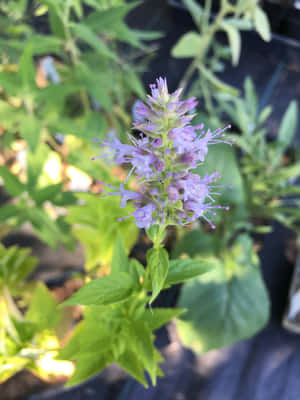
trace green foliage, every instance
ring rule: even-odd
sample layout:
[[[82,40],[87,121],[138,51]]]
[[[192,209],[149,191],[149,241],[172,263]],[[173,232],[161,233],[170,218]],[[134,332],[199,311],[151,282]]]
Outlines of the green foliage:
[[[36,257],[30,256],[30,249],[20,249],[16,246],[13,246],[6,249],[1,243],[0,246],[0,290],[5,287],[15,289],[20,285],[22,285],[24,281],[36,265],[38,261]]]
[[[220,80],[216,75],[216,73],[223,71],[225,67],[223,60],[228,58],[231,54],[232,63],[235,67],[238,63],[240,58],[242,45],[240,31],[247,30],[255,28],[264,41],[269,41],[271,37],[269,23],[266,14],[259,6],[256,0],[230,2],[225,0],[220,3],[219,9],[214,18],[211,18],[212,8],[212,2],[207,0],[202,8],[195,0],[184,0],[184,4],[191,15],[196,26],[197,31],[191,31],[182,35],[174,46],[171,51],[172,56],[178,58],[192,58],[190,65],[186,70],[179,85],[184,91],[189,87],[190,93],[196,93],[199,98],[199,91],[204,101],[205,109],[211,119],[215,118],[216,110],[214,104],[218,97],[219,93],[230,94],[234,96],[238,96],[238,91]],[[216,35],[218,31],[224,31],[227,37],[229,46],[220,43]],[[192,77],[193,77],[197,71],[197,79],[189,86]]]
[[[94,151],[91,146],[94,137],[104,138],[110,128],[118,132],[124,131],[130,122],[128,106],[134,93],[144,98],[145,94],[139,78],[139,67],[137,62],[134,67],[130,60],[136,54],[132,48],[126,53],[120,49],[119,43],[124,41],[139,48],[139,57],[148,50],[143,41],[160,36],[157,32],[141,33],[130,30],[124,21],[126,14],[139,3],[127,4],[123,1],[102,3],[95,1],[62,1],[44,0],[34,7],[24,6],[15,9],[5,5],[1,9],[7,20],[3,27],[4,40],[0,55],[3,62],[0,66],[0,118],[7,137],[24,139],[27,144],[27,167],[25,184],[3,167],[0,172],[9,195],[17,198],[14,216],[10,205],[6,206],[0,217],[1,222],[7,222],[11,228],[18,227],[26,221],[30,222],[39,238],[54,248],[60,242],[70,249],[74,248],[74,239],[66,238],[66,233],[70,234],[71,228],[64,218],[54,220],[45,209],[45,202],[61,208],[67,206],[77,201],[71,192],[64,193],[62,188],[67,186],[65,181],[53,182],[48,186],[44,184],[43,168],[48,157],[55,152],[59,157],[61,164],[65,163],[65,149],[56,142],[54,137],[57,133],[68,134],[82,139],[85,147],[89,147],[84,156],[68,153],[68,163],[81,164],[81,169],[94,170],[92,176],[99,179],[107,169],[98,165],[90,169],[90,158]],[[43,71],[48,81],[46,85],[39,83],[39,56],[50,54],[52,58],[52,65]],[[39,26],[39,16],[47,17],[49,34],[45,35],[35,32],[33,26]],[[89,5],[88,12],[84,12],[83,3]],[[30,26],[24,25],[28,21],[32,22]]]
[[[154,345],[154,337],[153,332],[166,323],[184,312],[182,309],[147,308],[147,304],[153,300],[161,290],[167,288],[170,284],[178,283],[207,272],[210,268],[209,264],[205,264],[198,260],[172,260],[168,270],[168,255],[162,247],[155,247],[147,253],[147,265],[146,274],[150,275],[152,296],[148,296],[149,286],[148,279],[144,272],[144,268],[135,260],[128,260],[122,239],[118,236],[114,249],[110,275],[93,280],[84,286],[62,305],[70,305],[81,304],[87,306],[84,313],[84,319],[76,328],[69,342],[59,355],[59,360],[68,359],[77,361],[75,373],[69,381],[68,385],[76,384],[99,372],[112,362],[116,362],[125,370],[147,387],[144,371],[148,373],[154,385],[157,376],[162,376],[158,364],[163,360]]]
[[[279,129],[276,145],[277,160],[275,155],[275,160],[276,164],[280,162],[280,157],[284,152],[291,144],[296,132],[298,121],[298,105],[296,101],[291,101],[282,119]]]
[[[288,160],[288,165],[284,165],[282,161],[288,148],[292,143],[298,123],[298,106],[296,102],[292,101],[285,112],[280,125],[276,142],[272,143],[267,140],[267,134],[265,123],[271,112],[269,105],[259,112],[257,97],[254,86],[251,80],[247,78],[244,85],[244,98],[232,98],[231,103],[223,103],[222,106],[233,120],[241,132],[241,136],[234,136],[235,142],[244,152],[241,162],[240,172],[241,172],[245,196],[244,203],[250,218],[277,219],[289,227],[297,230],[297,209],[294,204],[286,213],[285,207],[287,201],[285,195],[296,195],[300,192],[298,186],[292,184],[293,180],[299,175],[300,169],[299,161]]]
[[[77,361],[75,373],[69,381],[68,386],[79,383],[101,371],[109,364],[113,362],[119,363],[121,367],[131,374],[144,385],[147,387],[147,383],[144,375],[144,369],[148,372],[154,384],[161,359],[153,343],[154,338],[151,328],[151,318],[149,323],[144,322],[142,318],[136,319],[134,315],[136,310],[133,306],[136,298],[129,302],[121,303],[107,307],[93,306],[86,309],[84,316],[84,320],[77,326],[73,335],[67,345],[61,352],[59,356],[60,359],[71,359]],[[172,318],[171,312],[169,317]]]
[[[166,287],[170,286],[174,284],[180,283],[198,276],[204,275],[211,270],[215,266],[208,260],[204,260],[182,259],[175,260],[171,260],[170,265],[167,276],[165,282]]]
[[[185,345],[190,347],[197,352],[204,352],[216,348],[229,345],[235,342],[249,337],[262,328],[268,320],[269,308],[268,297],[260,274],[258,258],[252,249],[252,244],[249,236],[241,235],[231,250],[223,251],[221,258],[212,258],[208,260],[213,266],[209,272],[194,279],[185,284],[178,302],[179,306],[188,310],[182,315],[177,323],[181,339]]]
[[[54,330],[60,319],[60,312],[58,311],[56,302],[45,286],[39,284],[34,291],[31,304],[25,316],[25,317],[18,311],[7,288],[3,290],[3,297],[0,297],[0,336],[1,340],[0,353],[0,382],[2,383],[22,369],[27,368],[44,377],[47,378],[47,372],[42,369],[41,362],[44,356],[55,355],[59,346],[59,342]]]
[[[147,271],[149,271],[151,282],[152,292],[152,296],[149,303],[152,303],[164,286],[166,278],[168,274],[169,264],[168,253],[164,248],[161,247],[157,248],[153,248],[147,251]]]
[[[103,277],[93,280],[84,286],[69,299],[63,305],[74,305],[78,304],[85,305],[108,305],[120,302],[128,298],[132,293],[134,283],[129,274],[124,273],[120,273],[117,275],[111,275]]]
[[[172,52],[172,56],[178,58],[182,58],[193,57],[197,55],[202,45],[202,39],[200,35],[195,32],[188,32],[181,37],[177,44],[173,47]]]
[[[76,196],[80,199],[84,201],[85,205],[68,206],[68,214],[67,221],[73,225],[73,230],[74,234],[84,245],[86,253],[86,262],[85,266],[87,270],[93,269],[100,263],[107,263],[111,260],[114,243],[118,234],[125,238],[125,244],[127,251],[131,248],[137,239],[138,231],[133,219],[129,218],[119,223],[118,218],[123,217],[130,214],[130,207],[127,207],[126,210],[120,209],[119,202],[117,198],[112,197],[99,199],[101,198],[92,194],[83,193]]]
[[[257,8],[254,11],[254,24],[257,31],[262,38],[266,41],[270,41],[271,37],[270,26],[266,13],[259,7],[255,7]]]
[[[47,329],[53,329],[57,326],[60,321],[62,316],[61,311],[57,309],[57,303],[48,290],[43,284],[39,284],[35,290],[29,307],[26,313],[26,319],[34,324],[36,332],[40,332]]]

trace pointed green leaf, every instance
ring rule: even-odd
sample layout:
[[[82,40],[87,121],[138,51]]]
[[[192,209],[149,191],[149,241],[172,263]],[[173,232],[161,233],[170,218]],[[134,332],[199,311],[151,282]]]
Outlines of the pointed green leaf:
[[[31,152],[35,152],[39,144],[39,140],[42,129],[42,124],[32,115],[27,115],[22,122],[21,126],[20,127],[20,133],[23,138],[28,144],[29,148]]]
[[[115,54],[111,51],[101,39],[98,35],[97,35],[87,26],[83,24],[79,23],[74,23],[71,25],[74,32],[80,39],[84,41],[102,56],[106,57],[115,61],[117,60],[117,58]]]
[[[30,45],[26,46],[22,55],[19,62],[19,66],[18,73],[20,77],[23,87],[25,87],[29,89],[32,89],[36,87],[35,80],[35,68],[33,59],[32,54],[32,49]]]
[[[141,279],[143,280],[145,274],[145,270],[143,266],[138,260],[134,259],[130,259],[129,267],[130,275],[135,278],[135,279],[137,283],[141,283]]]
[[[252,121],[254,124],[256,121],[257,112],[258,106],[258,102],[256,93],[254,85],[252,79],[249,77],[247,77],[244,84],[245,96],[245,101],[246,99],[248,109],[249,109]]]
[[[37,205],[41,205],[42,204],[46,201],[50,201],[52,202],[55,198],[62,190],[62,183],[58,183],[60,184],[54,184],[32,192],[31,196],[35,201]]]
[[[178,317],[180,315],[186,311],[184,309],[174,308],[154,308],[152,309],[146,309],[143,315],[143,321],[145,321],[149,326],[152,332],[153,331],[154,331],[165,325],[167,323],[174,318]]]
[[[238,64],[240,56],[241,50],[241,39],[240,34],[237,28],[234,27],[234,26],[224,22],[221,25],[221,26],[227,34],[232,55],[232,64],[236,66]]]
[[[134,352],[126,350],[118,360],[118,364],[126,371],[132,375],[133,377],[147,388],[148,386],[147,382],[145,378],[143,365],[138,357]]]
[[[201,22],[204,10],[203,12],[203,10],[202,6],[194,0],[183,0],[183,1],[185,5],[188,9],[197,27],[200,28],[201,26]]]
[[[27,163],[27,184],[29,189],[31,190],[37,185],[38,181],[39,178],[42,173],[44,164],[45,164],[49,155],[49,150],[48,146],[43,143],[40,143],[36,151],[34,152],[28,152]]]
[[[208,260],[192,259],[178,259],[176,260],[171,260],[168,273],[166,279],[165,286],[170,286],[174,284],[180,283],[186,280],[196,277],[196,276],[205,274],[212,271],[215,267],[215,263]]]
[[[187,33],[182,36],[172,49],[171,53],[173,57],[180,58],[187,58],[194,57],[198,55],[202,46],[203,39],[201,37],[198,33],[192,31]]]
[[[117,274],[120,272],[129,272],[129,261],[121,235],[119,234],[116,241],[113,254],[111,266],[111,274]]]
[[[63,303],[63,306],[80,304],[81,305],[107,305],[120,302],[126,299],[131,295],[133,287],[133,282],[131,277],[128,274],[120,272],[116,277],[111,275],[100,278],[93,280],[80,289],[69,299]]]
[[[110,351],[107,351],[100,354],[96,351],[93,353],[85,354],[80,356],[77,362],[75,371],[71,378],[67,381],[66,388],[80,383],[85,381],[89,378],[97,374],[106,368],[110,364],[113,362],[113,359]]]
[[[279,155],[291,144],[296,132],[298,121],[298,105],[296,101],[291,101],[282,119],[279,129],[278,137],[277,142],[277,149],[278,147],[277,154]]]
[[[27,208],[23,210],[25,215],[26,220],[30,222],[39,238],[51,247],[56,248],[57,244],[60,239],[60,232],[55,220],[48,216],[47,212],[41,208],[37,208],[30,207],[32,208]]]
[[[124,325],[123,331],[127,340],[126,346],[131,352],[136,354],[137,358],[142,362],[143,367],[149,374],[151,378],[153,384],[155,384],[156,378],[156,370],[155,349],[153,343],[153,336],[151,331],[143,321],[138,320],[134,320],[129,322]]]
[[[0,166],[0,175],[3,180],[6,191],[12,196],[18,196],[24,192],[26,188],[26,186],[20,181],[16,175],[12,174],[6,166]]]
[[[65,39],[65,31],[64,24],[62,18],[62,11],[56,1],[50,0],[43,0],[43,3],[47,4],[48,8],[48,15],[49,25],[50,25],[53,36],[57,36],[58,38]]]
[[[56,300],[54,299],[52,295],[46,287],[46,286],[40,283],[36,289],[34,293],[28,310],[26,314],[26,319],[34,323],[39,331],[47,329],[52,329],[56,327],[59,322],[61,318],[61,310],[58,309]]]
[[[149,270],[150,275],[152,284],[152,295],[150,301],[152,303],[164,286],[166,278],[168,273],[169,263],[168,253],[165,249],[160,247],[161,248],[153,248],[147,251],[147,267]]]
[[[15,288],[18,283],[23,283],[23,282],[37,264],[38,260],[36,257],[29,256],[31,249],[20,249],[16,246],[12,246],[7,249],[0,244],[0,284]]]
[[[271,33],[270,26],[267,15],[266,14],[260,7],[256,6],[254,13],[254,23],[256,30],[262,38],[263,40],[267,42],[271,40]]]

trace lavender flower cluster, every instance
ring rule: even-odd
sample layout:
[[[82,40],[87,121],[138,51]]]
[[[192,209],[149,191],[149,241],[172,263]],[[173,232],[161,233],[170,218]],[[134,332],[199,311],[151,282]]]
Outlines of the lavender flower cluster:
[[[147,229],[153,224],[172,225],[180,225],[192,222],[201,217],[207,221],[211,227],[215,228],[207,215],[216,214],[214,209],[227,208],[216,205],[212,195],[219,194],[214,191],[220,186],[214,184],[220,176],[217,172],[201,177],[191,171],[204,161],[207,154],[209,145],[220,142],[231,143],[224,140],[224,131],[231,126],[222,129],[218,129],[214,132],[203,130],[203,123],[193,127],[190,123],[195,115],[191,113],[197,103],[193,97],[185,101],[180,101],[181,89],[169,94],[166,79],[158,78],[156,84],[150,85],[151,93],[145,104],[139,101],[136,108],[137,117],[133,128],[140,131],[140,138],[136,139],[128,134],[131,144],[123,144],[117,138],[111,141],[105,140],[99,145],[109,147],[113,150],[114,160],[117,165],[128,163],[131,167],[126,182],[133,172],[138,176],[139,191],[126,190],[122,182],[119,188],[106,184],[110,191],[102,191],[108,195],[119,195],[121,208],[125,207],[128,201],[132,201],[135,208],[134,212],[127,217],[134,216],[138,227]]]

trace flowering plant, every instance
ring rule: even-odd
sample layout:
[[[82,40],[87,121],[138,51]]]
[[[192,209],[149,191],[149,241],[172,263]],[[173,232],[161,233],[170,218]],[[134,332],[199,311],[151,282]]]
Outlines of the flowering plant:
[[[197,103],[193,97],[185,101],[180,101],[180,89],[169,95],[166,79],[159,78],[156,85],[151,85],[152,96],[148,96],[147,104],[139,102],[136,108],[137,120],[134,124],[134,128],[141,131],[139,140],[129,136],[130,144],[123,144],[117,139],[111,142],[104,140],[100,145],[112,148],[114,152],[114,159],[116,164],[130,164],[131,168],[127,180],[134,171],[138,177],[139,191],[126,190],[122,183],[119,189],[111,185],[106,184],[112,191],[106,195],[120,195],[120,207],[125,207],[128,200],[132,200],[136,210],[129,216],[134,216],[138,227],[147,229],[154,225],[162,227],[170,225],[183,225],[194,221],[200,217],[204,218],[214,230],[215,227],[207,215],[211,214],[215,215],[215,209],[223,208],[219,205],[215,205],[212,195],[219,194],[214,191],[218,186],[214,184],[220,176],[217,172],[201,177],[191,171],[204,161],[210,144],[221,142],[231,143],[223,139],[225,129],[218,129],[214,132],[203,130],[203,124],[192,126],[190,122],[194,116],[192,112]]]
[[[202,177],[192,172],[197,165],[204,162],[210,144],[221,142],[232,143],[224,139],[224,130],[229,127],[212,132],[203,130],[203,125],[193,126],[190,123],[194,116],[192,112],[197,103],[194,98],[184,101],[179,100],[180,90],[169,95],[166,80],[159,77],[156,85],[151,85],[152,96],[148,96],[147,104],[137,103],[137,119],[133,127],[141,132],[139,139],[129,136],[130,144],[123,144],[117,139],[100,141],[100,146],[111,148],[115,164],[129,164],[131,168],[125,183],[127,183],[134,171],[137,176],[137,190],[129,190],[122,182],[119,188],[108,184],[102,184],[110,190],[100,190],[107,196],[120,195],[120,206],[125,207],[128,201],[132,202],[135,210],[125,218],[134,217],[138,227],[146,229],[149,237],[153,242],[153,247],[147,253],[147,264],[146,269],[135,259],[128,260],[121,238],[117,240],[109,275],[89,282],[64,303],[64,305],[86,305],[85,318],[77,327],[74,334],[60,355],[60,359],[71,359],[77,361],[76,371],[68,384],[75,384],[100,371],[112,362],[116,362],[147,387],[144,371],[148,373],[153,384],[161,373],[158,364],[162,359],[154,344],[153,331],[184,311],[179,309],[156,308],[152,309],[148,307],[163,289],[211,271],[215,265],[208,260],[176,259],[170,261],[168,254],[162,244],[168,225],[184,225],[201,218],[208,222],[211,228],[215,228],[209,216],[216,214],[215,209],[226,208],[215,204],[214,195],[218,194],[216,182],[219,176],[218,172],[207,174]],[[104,153],[100,158],[110,156]]]

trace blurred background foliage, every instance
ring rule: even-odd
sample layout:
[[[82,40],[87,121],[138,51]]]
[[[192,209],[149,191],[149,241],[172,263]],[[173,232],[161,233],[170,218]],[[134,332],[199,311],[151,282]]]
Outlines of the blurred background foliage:
[[[109,156],[92,139],[127,139],[125,132],[130,129],[136,98],[145,99],[146,93],[141,78],[155,54],[162,34],[156,31],[130,29],[124,18],[141,2],[120,0],[20,0],[12,2],[7,0],[0,3],[0,174],[4,198],[0,210],[0,234],[2,238],[10,232],[25,225],[30,227],[41,241],[56,250],[59,244],[74,252],[78,242],[82,243],[85,254],[85,281],[108,273],[116,238],[121,234],[128,254],[138,240],[139,233],[132,217],[119,223],[118,218],[130,214],[130,209],[120,210],[117,197],[99,199],[100,181],[117,185],[125,179],[126,171],[109,163]],[[193,95],[200,99],[201,107],[193,123],[204,122],[206,127],[212,129],[232,123],[230,135],[235,141],[234,146],[220,145],[211,147],[205,164],[195,171],[201,175],[217,170],[222,176],[220,185],[232,185],[232,189],[221,189],[220,204],[230,206],[230,212],[220,211],[216,217],[216,231],[212,232],[200,221],[186,228],[177,229],[177,242],[172,242],[172,258],[207,259],[214,267],[210,272],[184,284],[178,300],[179,307],[189,309],[177,322],[180,336],[184,344],[199,352],[226,345],[251,336],[268,321],[269,301],[262,278],[253,234],[270,232],[272,220],[276,219],[299,234],[299,187],[294,183],[300,172],[298,152],[292,145],[298,122],[298,106],[295,100],[287,106],[275,141],[268,135],[267,122],[272,116],[271,105],[262,105],[250,76],[246,79],[242,91],[222,81],[218,76],[230,62],[236,67],[243,52],[241,30],[255,30],[265,42],[271,39],[269,21],[257,0],[221,1],[219,11],[213,15],[211,0],[206,0],[202,6],[194,0],[183,0],[196,26],[180,37],[169,57],[189,59],[189,63],[179,83],[185,97]],[[30,250],[0,247],[0,341],[0,383],[24,368],[29,368],[45,379],[64,369],[72,373],[72,365],[55,359],[71,326],[69,313],[57,312],[56,302],[45,284],[26,279],[39,261],[29,255]],[[140,372],[131,365],[128,370],[142,380]],[[53,367],[49,372],[45,366],[45,356]],[[84,379],[85,371],[76,375],[76,382]],[[102,158],[96,161],[90,159],[102,151]],[[225,33],[225,40],[219,40],[219,32]],[[114,307],[107,314],[114,318]],[[127,185],[136,184],[132,178]]]

